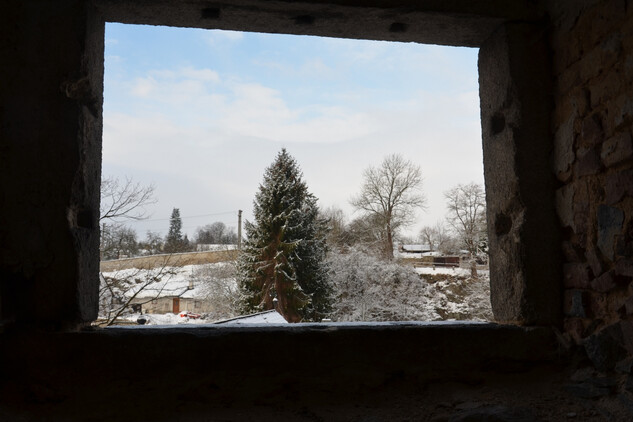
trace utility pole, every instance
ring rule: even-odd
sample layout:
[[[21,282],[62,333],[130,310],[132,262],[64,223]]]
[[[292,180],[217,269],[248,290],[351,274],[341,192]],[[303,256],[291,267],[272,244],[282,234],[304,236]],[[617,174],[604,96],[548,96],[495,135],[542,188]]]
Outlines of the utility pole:
[[[241,250],[242,236],[242,210],[238,210],[238,227],[237,246],[238,250]]]

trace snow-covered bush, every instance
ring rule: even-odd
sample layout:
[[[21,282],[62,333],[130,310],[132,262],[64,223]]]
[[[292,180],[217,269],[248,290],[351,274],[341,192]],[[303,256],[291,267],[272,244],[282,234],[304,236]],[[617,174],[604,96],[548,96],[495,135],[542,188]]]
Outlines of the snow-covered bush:
[[[464,274],[447,274],[421,275],[411,266],[381,259],[361,250],[352,248],[345,253],[333,253],[330,257],[330,277],[335,290],[334,310],[332,316],[333,321],[393,321],[414,320],[418,321],[439,320],[491,320],[490,290],[487,272],[474,279]]]
[[[398,264],[392,261],[386,261],[356,249],[350,249],[347,253],[333,254],[330,258],[330,275],[335,291],[334,311],[331,319],[337,321],[391,321],[414,320],[435,320],[440,318],[430,300],[433,295],[433,290],[411,267]]]

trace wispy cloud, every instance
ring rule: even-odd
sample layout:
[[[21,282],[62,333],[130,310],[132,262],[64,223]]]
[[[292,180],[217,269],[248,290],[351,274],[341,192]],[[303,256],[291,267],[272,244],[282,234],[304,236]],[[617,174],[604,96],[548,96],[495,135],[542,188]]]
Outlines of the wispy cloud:
[[[208,30],[210,31],[205,31],[204,38],[207,44],[211,46],[216,46],[225,44],[230,43],[235,43],[241,41],[244,37],[244,33],[236,31],[226,30]]]
[[[249,218],[249,208],[265,167],[269,165],[278,150],[284,145],[297,158],[310,188],[323,206],[337,205],[351,212],[348,201],[360,185],[363,169],[371,164],[376,165],[389,153],[401,153],[421,166],[425,180],[424,190],[429,198],[430,212],[420,216],[420,222],[434,222],[444,215],[443,191],[455,184],[482,180],[480,124],[476,68],[463,68],[458,56],[428,47],[416,49],[411,46],[377,42],[324,39],[320,41],[319,54],[283,55],[281,47],[270,48],[271,54],[262,54],[253,46],[239,57],[218,47],[247,43],[251,35],[258,40],[271,37],[222,31],[203,32],[204,40],[218,52],[205,61],[181,60],[154,69],[136,68],[130,73],[121,67],[109,75],[104,110],[104,168],[135,169],[156,181],[161,202],[157,215],[169,215],[170,207],[179,206],[185,214],[201,214],[240,207]],[[238,65],[233,69],[220,66],[226,62]],[[434,82],[419,83],[424,77]]]

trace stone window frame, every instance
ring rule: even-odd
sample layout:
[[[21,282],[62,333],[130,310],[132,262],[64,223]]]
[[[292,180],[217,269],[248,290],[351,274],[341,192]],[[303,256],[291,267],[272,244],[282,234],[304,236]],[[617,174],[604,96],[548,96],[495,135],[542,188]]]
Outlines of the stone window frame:
[[[41,23],[32,30],[55,30],[58,38],[68,42],[54,66],[44,83],[65,74],[59,90],[63,98],[54,98],[47,110],[61,107],[64,111],[54,123],[60,131],[61,151],[72,155],[71,167],[52,182],[59,193],[51,209],[59,209],[69,197],[64,222],[71,236],[64,233],[54,261],[38,284],[19,287],[11,295],[22,298],[14,305],[5,297],[2,310],[5,318],[53,324],[64,327],[80,325],[95,320],[98,309],[99,227],[98,218],[101,159],[105,22],[109,22],[369,39],[473,47],[479,47],[479,83],[490,255],[491,297],[495,319],[500,322],[524,325],[560,326],[562,322],[560,228],[555,209],[556,180],[550,162],[554,144],[549,124],[552,107],[550,58],[546,15],[530,0],[473,2],[469,0],[436,1],[398,0],[301,0],[297,1],[227,0],[222,1],[194,0],[107,0],[69,1],[63,5],[74,10],[67,14],[63,7],[28,4]],[[53,221],[56,232],[62,233],[61,219],[44,208],[32,212],[41,221]],[[51,161],[43,152],[38,159],[46,165]],[[38,147],[45,149],[51,147],[41,142]],[[39,182],[44,191],[47,182]]]
[[[304,3],[285,3],[280,6],[237,1],[225,4],[201,2],[205,7],[187,7],[176,13],[165,4],[150,7],[141,2],[134,3],[136,11],[131,13],[114,2],[102,2],[104,20],[126,23],[144,23],[224,29],[378,39],[479,47],[479,82],[488,227],[489,226],[491,295],[493,310],[497,321],[531,325],[560,325],[561,313],[559,232],[554,203],[555,179],[550,163],[553,140],[550,132],[551,82],[547,33],[541,21],[516,23],[498,16],[460,18],[452,11],[437,11],[407,10],[400,7],[355,8],[344,4],[352,2]],[[364,22],[350,24],[351,16],[363,16]],[[535,12],[527,6],[526,14]],[[341,13],[337,17],[332,8]]]

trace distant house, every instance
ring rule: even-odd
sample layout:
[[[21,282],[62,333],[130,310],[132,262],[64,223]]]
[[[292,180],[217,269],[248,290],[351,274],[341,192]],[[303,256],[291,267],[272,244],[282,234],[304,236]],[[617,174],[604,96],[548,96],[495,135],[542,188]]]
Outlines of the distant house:
[[[403,253],[423,253],[432,252],[432,249],[430,245],[416,244],[411,244],[409,245],[401,245],[400,252]]]
[[[166,283],[149,286],[137,294],[137,296],[129,303],[134,312],[153,314],[159,314],[172,313],[177,314],[183,311],[189,311],[195,313],[204,313],[213,311],[210,301],[204,299],[205,295],[201,290],[200,286],[194,286],[193,282],[185,280],[171,280]]]
[[[283,316],[273,309],[274,310],[270,310],[248,315],[233,318],[215,322],[213,324],[239,325],[256,324],[286,324],[288,323]]]

